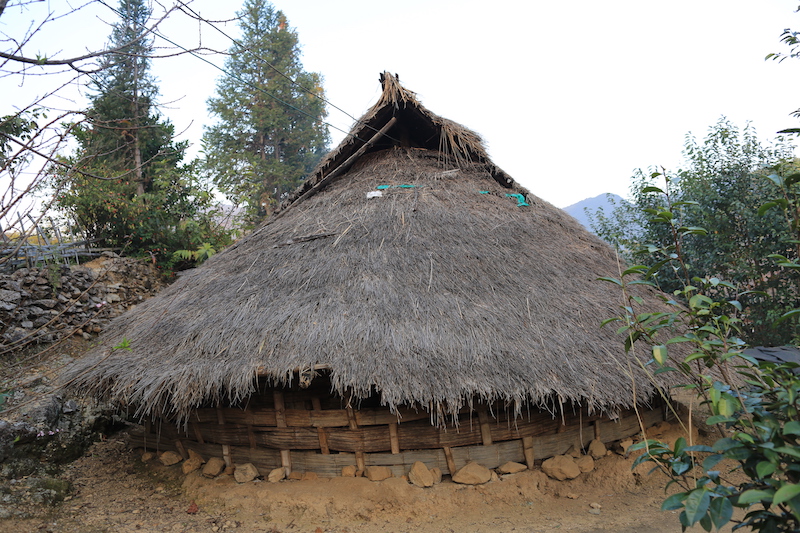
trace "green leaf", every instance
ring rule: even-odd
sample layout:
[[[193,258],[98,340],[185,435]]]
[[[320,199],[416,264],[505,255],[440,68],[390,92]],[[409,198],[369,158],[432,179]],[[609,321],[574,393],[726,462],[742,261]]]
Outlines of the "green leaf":
[[[642,189],[641,192],[646,194],[647,193],[656,193],[665,194],[663,190],[657,187],[653,186],[647,186]],[[659,175],[661,174],[657,173],[655,174]]]
[[[676,441],[674,445],[674,453],[676,456],[680,454],[686,446],[687,445],[686,440],[684,437],[679,437]]]
[[[711,447],[706,445],[691,445],[693,446],[688,446],[683,449],[684,452],[696,452],[709,453],[713,451]]]
[[[708,232],[705,228],[693,226],[687,227],[682,227],[678,229],[682,236],[691,235],[700,235],[704,236],[708,234]]]
[[[596,279],[600,281],[605,281],[616,284],[617,285],[621,287],[622,287],[622,283],[618,280],[616,278],[608,277],[600,277]]]
[[[767,501],[771,501],[774,493],[774,490],[768,490],[750,489],[739,495],[737,502],[738,505],[748,505],[756,502]]]
[[[777,174],[771,174],[765,177],[770,180],[778,186],[783,188],[784,182],[784,178]]]
[[[670,496],[664,500],[661,506],[661,510],[666,511],[675,510],[683,508],[683,502],[687,497],[689,493],[683,492],[677,493]]]
[[[692,525],[699,521],[706,513],[710,504],[710,493],[704,488],[700,488],[692,491],[686,499],[684,503],[685,512],[690,525]]]
[[[765,478],[771,476],[775,471],[777,467],[774,463],[767,461],[762,461],[757,464],[756,469],[757,475],[761,478]]]
[[[704,470],[707,471],[711,470],[715,466],[724,458],[724,454],[713,454],[715,455],[710,455],[706,457],[703,461],[702,465]]]
[[[782,453],[789,455],[796,458],[800,458],[800,451],[797,447],[785,446],[775,447],[774,450],[775,452]]]
[[[676,476],[680,476],[690,470],[692,465],[687,462],[674,462],[670,465],[672,470]]]
[[[646,272],[648,269],[648,267],[643,265],[634,265],[634,266],[627,268],[622,274],[623,277],[628,275],[640,273],[639,274]]]
[[[763,217],[769,210],[777,206],[779,204],[778,203],[774,201],[770,201],[765,203],[760,206],[757,212],[758,216],[759,216]]]
[[[673,367],[669,366],[664,366],[657,369],[653,372],[653,375],[658,375],[662,373],[668,372],[672,372],[677,371],[677,369]]]
[[[734,422],[735,420],[733,418],[721,415],[715,415],[710,417],[706,421],[706,425],[713,425],[721,423]]]
[[[701,527],[706,531],[709,532],[712,530],[713,525],[710,517],[707,512],[706,514],[705,514],[701,517],[700,522]]]
[[[651,281],[643,280],[634,280],[628,282],[628,285],[645,285],[653,287],[657,287],[656,284]]]
[[[743,307],[741,303],[737,300],[731,300],[727,302],[734,307],[740,312],[742,312],[743,311]]]
[[[730,397],[724,397],[717,405],[718,410],[720,415],[729,417],[732,416],[735,411],[738,407],[738,402],[734,399]]]
[[[729,499],[725,497],[716,497],[711,503],[709,507],[709,514],[714,525],[718,530],[728,523],[732,517],[733,511],[733,507]]]
[[[732,448],[735,448],[741,446],[741,443],[729,437],[724,437],[714,442],[712,449],[716,452],[724,452]]]
[[[654,360],[661,366],[665,364],[668,358],[667,346],[662,345],[657,345],[652,347],[653,356]]]
[[[702,309],[708,309],[713,302],[714,301],[704,295],[700,294],[696,294],[690,298],[689,303],[690,308],[695,309],[701,308]]]
[[[773,505],[777,505],[787,501],[795,497],[800,494],[800,485],[787,483],[775,492],[774,496],[772,501]]]
[[[784,425],[783,432],[786,435],[800,435],[800,422],[796,421],[789,421]]]
[[[798,315],[800,315],[800,309],[795,309],[785,313],[779,318],[775,321],[773,327],[774,327],[783,322],[789,319]]]

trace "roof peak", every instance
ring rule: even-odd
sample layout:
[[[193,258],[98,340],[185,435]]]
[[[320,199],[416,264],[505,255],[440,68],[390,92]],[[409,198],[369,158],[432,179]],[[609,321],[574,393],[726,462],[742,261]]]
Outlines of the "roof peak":
[[[393,147],[420,148],[438,152],[443,161],[457,165],[477,163],[486,165],[488,173],[502,186],[509,188],[515,185],[513,179],[492,163],[478,134],[455,122],[434,114],[422,105],[413,91],[407,89],[400,84],[399,75],[384,71],[378,76],[382,87],[382,94],[376,103],[358,120],[347,136],[335,149],[328,153],[308,178],[289,198],[282,207],[281,212],[317,193],[348,170],[357,160],[368,153]]]

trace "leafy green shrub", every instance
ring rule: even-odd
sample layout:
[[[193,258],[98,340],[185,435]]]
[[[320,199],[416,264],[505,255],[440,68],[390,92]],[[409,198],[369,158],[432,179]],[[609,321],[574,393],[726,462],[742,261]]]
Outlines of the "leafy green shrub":
[[[685,203],[671,201],[668,178],[665,190],[651,185],[641,193],[660,196],[661,208],[648,210],[651,224],[660,225],[664,234],[672,236],[670,243],[645,247],[654,259],[647,265],[637,265],[625,270],[620,278],[602,278],[619,286],[627,294],[627,286],[634,284],[656,285],[653,278],[664,268],[669,269],[680,283],[670,296],[663,297],[673,311],[653,313],[640,309],[642,299],[629,295],[621,316],[608,319],[604,324],[620,323],[619,332],[626,335],[625,348],[630,351],[645,343],[653,356],[647,367],[652,373],[679,372],[687,388],[697,393],[713,415],[705,422],[718,429],[720,436],[712,446],[690,445],[681,438],[672,447],[656,440],[646,440],[633,447],[645,451],[633,465],[649,463],[671,478],[666,487],[676,484],[681,490],[663,501],[662,510],[679,510],[682,530],[699,523],[707,532],[733,521],[736,529],[747,527],[763,532],[800,531],[800,379],[794,364],[760,364],[742,353],[746,346],[741,335],[747,309],[739,301],[749,291],[738,291],[734,284],[715,277],[691,276],[682,246],[685,239],[702,237],[708,233],[704,228],[681,225],[678,211]],[[768,178],[783,193],[757,210],[761,216],[773,209],[782,209],[788,228],[783,247],[796,253],[800,234],[800,203],[795,189],[800,181],[800,173],[784,178],[774,173]],[[778,324],[796,337],[796,319],[800,311],[796,308],[783,313]],[[772,254],[773,270],[800,268],[796,258]],[[733,519],[734,508],[747,509],[744,519]],[[725,459],[736,465],[732,470],[718,470]]]

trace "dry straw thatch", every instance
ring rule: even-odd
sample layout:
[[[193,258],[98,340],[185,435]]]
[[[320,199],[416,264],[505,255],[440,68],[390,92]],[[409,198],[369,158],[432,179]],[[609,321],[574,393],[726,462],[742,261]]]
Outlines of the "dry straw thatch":
[[[279,213],[247,237],[181,277],[173,285],[115,321],[97,348],[67,375],[73,387],[133,409],[137,415],[185,419],[194,407],[243,402],[258,390],[259,378],[278,385],[293,383],[317,369],[328,373],[333,391],[353,402],[377,393],[383,405],[421,407],[439,419],[476,400],[548,407],[571,402],[609,413],[650,400],[656,389],[643,372],[627,361],[614,327],[599,328],[600,321],[617,314],[622,294],[596,278],[617,274],[619,266],[613,251],[564,212],[530,194],[490,161],[477,134],[428,112],[392,75],[383,75],[384,94],[355,127],[352,135],[327,157]],[[659,305],[656,293],[640,287],[640,295],[655,307]],[[110,351],[125,337],[132,349]]]

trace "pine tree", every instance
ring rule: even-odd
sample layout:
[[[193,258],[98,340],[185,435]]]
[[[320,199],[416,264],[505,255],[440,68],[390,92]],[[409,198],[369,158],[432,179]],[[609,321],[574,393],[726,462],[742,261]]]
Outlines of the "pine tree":
[[[120,20],[113,25],[109,47],[120,51],[103,57],[100,72],[93,77],[90,87],[92,92],[85,122],[71,128],[79,146],[69,161],[78,171],[55,176],[57,193],[55,205],[68,214],[93,239],[106,246],[123,247],[127,253],[151,255],[164,263],[170,263],[174,250],[198,248],[207,240],[217,246],[226,240],[208,213],[212,197],[195,178],[195,165],[181,165],[187,143],[173,141],[174,127],[168,120],[162,118],[156,109],[157,85],[149,70],[154,45],[147,31],[150,10],[143,0],[121,0],[118,9]]]
[[[161,166],[175,167],[183,157],[186,143],[172,143],[174,128],[167,120],[162,120],[155,108],[154,101],[158,95],[156,83],[149,71],[153,46],[152,39],[146,32],[150,11],[143,0],[121,0],[118,10],[121,20],[112,27],[111,48],[122,48],[119,52],[104,57],[101,63],[101,72],[93,78],[90,88],[94,91],[87,115],[88,126],[78,129],[77,136],[87,168],[99,166],[111,173],[120,175],[135,184],[135,194],[141,195],[152,188],[153,175]]]
[[[207,169],[217,187],[236,203],[246,205],[251,215],[262,216],[270,212],[285,194],[298,186],[326,151],[329,138],[327,128],[323,121],[326,115],[321,75],[303,71],[297,33],[289,27],[286,17],[265,0],[246,0],[239,15],[242,38],[231,47],[225,68],[228,75],[218,81],[217,96],[208,100],[209,111],[219,119],[216,124],[206,129],[203,140]]]

